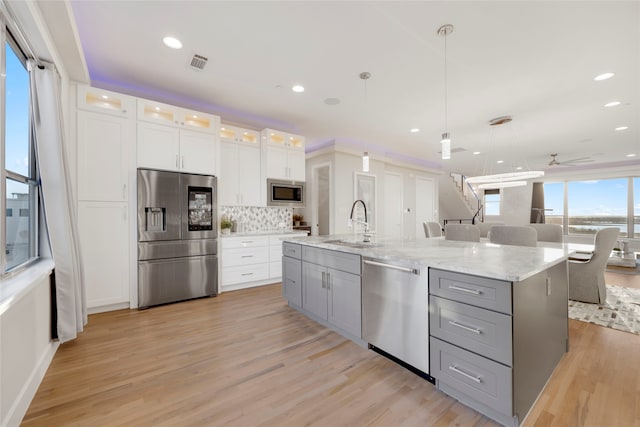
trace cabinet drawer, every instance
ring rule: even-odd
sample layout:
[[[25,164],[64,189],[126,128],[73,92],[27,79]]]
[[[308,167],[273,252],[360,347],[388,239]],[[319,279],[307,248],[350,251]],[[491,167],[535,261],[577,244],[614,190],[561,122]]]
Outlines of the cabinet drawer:
[[[302,257],[302,249],[300,244],[296,244],[288,242],[283,242],[282,253],[283,256],[286,256],[297,259],[301,259]]]
[[[302,260],[330,268],[358,275],[361,275],[361,256],[332,250],[304,246],[302,248]]]
[[[446,341],[507,365],[512,366],[512,320],[511,316],[440,298],[436,296],[430,296],[430,334]]]
[[[268,252],[268,247],[248,247],[246,248],[238,248],[226,249],[222,251],[222,266],[225,267],[237,266],[261,263],[269,263]]]
[[[463,401],[466,396],[499,412],[509,416],[513,414],[512,401],[512,369],[483,357],[459,348],[431,336],[430,343],[430,359],[431,375],[438,380],[438,388]]]
[[[267,262],[262,264],[257,264],[248,266],[226,267],[222,267],[222,286],[225,286],[255,281],[268,279],[269,271],[269,266]]]
[[[434,269],[430,269],[429,274],[429,290],[430,294],[484,308],[497,311],[508,314],[512,314],[512,307],[511,296],[512,286],[511,282],[503,281],[470,275]]]
[[[243,237],[221,238],[221,248],[236,248],[255,247],[268,246],[269,242],[268,236],[246,236],[248,237]]]

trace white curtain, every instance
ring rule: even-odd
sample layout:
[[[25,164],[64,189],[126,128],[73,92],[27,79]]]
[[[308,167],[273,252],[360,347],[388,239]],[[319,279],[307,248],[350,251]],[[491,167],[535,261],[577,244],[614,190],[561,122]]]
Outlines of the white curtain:
[[[28,65],[32,103],[32,122],[37,162],[41,184],[41,192],[50,246],[55,265],[56,294],[57,318],[57,331],[60,342],[68,341],[77,337],[77,333],[82,331],[87,319],[85,291],[77,230],[77,221],[73,204],[73,198],[63,141],[64,136],[60,95],[60,78],[54,66],[50,64],[37,64],[29,59]]]

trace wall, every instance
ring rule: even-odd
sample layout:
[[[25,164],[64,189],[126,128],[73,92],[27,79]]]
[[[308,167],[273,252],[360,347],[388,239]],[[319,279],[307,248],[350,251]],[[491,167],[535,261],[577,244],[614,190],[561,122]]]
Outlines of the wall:
[[[532,192],[532,182],[527,182],[526,186],[519,187],[503,188],[501,191],[501,208],[500,215],[491,216],[487,215],[484,220],[487,222],[497,221],[502,222],[507,225],[524,225],[528,224],[530,219]]]
[[[376,204],[373,208],[375,212],[375,233],[380,234],[385,234],[384,225],[384,181],[385,171],[402,175],[403,197],[403,236],[411,238],[424,235],[422,230],[417,230],[415,213],[416,197],[415,176],[423,176],[434,180],[435,188],[434,214],[437,219],[438,194],[437,183],[438,175],[431,172],[422,170],[405,165],[393,164],[382,158],[370,157],[370,170],[366,173],[362,172],[362,160],[360,155],[340,150],[331,147],[320,152],[308,154],[306,162],[307,194],[308,205],[304,211],[305,217],[313,221],[314,210],[313,201],[313,169],[316,165],[331,164],[331,181],[330,202],[332,207],[330,215],[331,219],[330,234],[350,234],[359,230],[355,227],[350,229],[347,223],[355,197],[354,189],[355,183],[355,172],[376,176]]]

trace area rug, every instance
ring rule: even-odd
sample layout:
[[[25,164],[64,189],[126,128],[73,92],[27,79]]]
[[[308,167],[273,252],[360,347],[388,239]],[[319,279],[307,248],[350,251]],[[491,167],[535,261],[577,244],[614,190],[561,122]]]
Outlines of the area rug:
[[[587,303],[569,300],[569,318],[640,335],[640,289],[627,288],[610,285],[606,285],[607,289],[607,298],[603,305]]]

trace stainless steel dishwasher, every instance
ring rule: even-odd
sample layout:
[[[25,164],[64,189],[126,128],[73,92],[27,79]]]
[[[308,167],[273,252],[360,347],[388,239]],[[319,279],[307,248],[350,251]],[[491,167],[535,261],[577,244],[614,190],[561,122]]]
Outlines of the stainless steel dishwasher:
[[[379,350],[428,375],[429,371],[429,326],[428,297],[428,277],[427,270],[404,265],[386,263],[371,259],[363,258],[362,275],[362,317],[363,339],[375,350]]]

